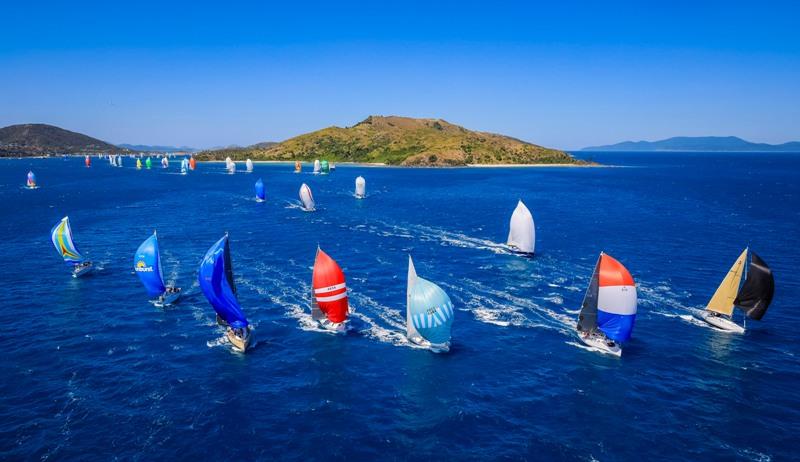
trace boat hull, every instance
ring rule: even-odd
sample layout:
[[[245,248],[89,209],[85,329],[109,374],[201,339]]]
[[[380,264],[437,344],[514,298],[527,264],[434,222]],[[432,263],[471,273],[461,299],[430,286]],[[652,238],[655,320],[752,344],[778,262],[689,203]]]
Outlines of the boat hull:
[[[414,344],[427,349],[434,353],[445,353],[449,352],[450,348],[450,342],[442,343],[433,343],[418,336],[411,336],[407,339]]]
[[[728,318],[723,316],[714,316],[707,312],[703,312],[702,319],[710,325],[718,329],[726,332],[737,333],[744,333],[745,329]]]
[[[86,275],[93,271],[93,265],[90,261],[89,264],[84,266],[76,266],[73,270],[72,275],[74,278],[78,278]]]
[[[171,305],[177,302],[181,295],[181,289],[177,288],[178,292],[166,293],[166,292],[154,302],[155,306],[159,307],[163,307]]]
[[[226,332],[226,335],[229,341],[234,348],[239,351],[244,352],[247,350],[251,342],[252,337],[251,332],[249,328],[245,329],[245,334],[244,338],[238,336],[234,333],[233,329],[229,327]]]
[[[350,329],[350,328],[346,320],[344,322],[338,323],[331,322],[330,320],[325,319],[323,320],[318,320],[317,322],[320,328],[333,333],[340,334],[346,334]]]
[[[578,331],[578,338],[583,344],[592,348],[602,353],[617,357],[621,357],[622,349],[618,342],[613,342],[613,346],[609,345],[609,340],[605,336],[593,334],[585,334]]]

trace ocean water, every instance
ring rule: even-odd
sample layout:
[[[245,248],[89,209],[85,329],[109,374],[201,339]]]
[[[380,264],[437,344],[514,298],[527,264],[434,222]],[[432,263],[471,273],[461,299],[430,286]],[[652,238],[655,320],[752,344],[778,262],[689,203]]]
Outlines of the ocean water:
[[[222,164],[202,164],[188,176],[179,176],[175,160],[170,169],[134,170],[131,158],[121,170],[95,158],[89,170],[80,159],[0,160],[0,236],[4,239],[0,351],[0,459],[7,460],[591,460],[787,460],[800,458],[800,283],[797,276],[800,211],[800,154],[593,154],[592,158],[618,168],[512,168],[408,169],[341,166],[329,176],[293,173],[290,165],[256,165],[254,173],[224,174]],[[634,335],[618,359],[582,348],[572,333],[578,309],[599,251],[612,255],[628,267],[639,287],[639,310]],[[744,335],[725,334],[704,326],[695,319],[741,250],[748,245],[774,269],[777,287],[774,301],[763,322],[750,322]],[[195,279],[202,254],[228,231],[240,300],[255,329],[256,346],[245,355],[231,352]],[[456,307],[452,352],[440,356],[409,345],[403,336],[407,254],[413,255],[419,275],[444,287]],[[310,320],[308,301],[313,260],[318,244],[342,265],[355,312],[352,333],[340,337],[317,331]],[[186,291],[178,306],[161,310],[152,305],[131,268],[134,249],[157,228],[166,275]],[[69,214],[77,244],[99,267],[91,277],[72,279],[49,242],[50,227]],[[519,197],[530,207],[537,225],[537,256],[530,260],[504,252],[508,221]],[[320,209],[313,214],[298,210],[297,195],[301,182],[310,184]],[[252,186],[260,176],[267,186],[267,203],[255,203]],[[353,198],[354,178],[366,177],[368,198],[360,201]],[[41,189],[22,188],[29,167],[36,172]]]

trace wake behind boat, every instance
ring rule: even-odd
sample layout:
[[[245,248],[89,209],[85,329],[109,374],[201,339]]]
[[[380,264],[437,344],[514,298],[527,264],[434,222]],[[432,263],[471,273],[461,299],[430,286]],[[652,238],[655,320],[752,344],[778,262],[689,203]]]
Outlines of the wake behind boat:
[[[338,263],[328,256],[318,245],[312,275],[311,306],[312,318],[323,329],[338,333],[345,333],[347,329],[347,321],[349,309],[345,276]]]
[[[514,252],[529,256],[534,255],[535,241],[535,227],[532,215],[530,211],[520,199],[511,217],[507,242],[508,247]]]
[[[409,341],[437,353],[448,352],[450,347],[451,329],[454,316],[453,305],[448,295],[437,285],[427,280],[417,276],[413,262],[409,254],[407,288],[407,305],[406,334]]]
[[[758,255],[746,248],[736,260],[708,303],[705,311],[701,317],[709,324],[725,332],[744,333],[748,317],[755,320],[760,320],[766,312],[772,300],[774,293],[774,278],[771,270],[768,266]],[[736,324],[733,320],[733,313],[735,306],[744,312],[743,325]],[[740,283],[746,273],[744,284]]]
[[[245,352],[251,343],[251,328],[238,300],[236,286],[234,282],[228,235],[226,234],[208,250],[201,263],[198,275],[198,282],[205,296],[216,312],[218,321],[222,320],[226,326],[226,337],[237,351]]]
[[[93,268],[93,264],[82,255],[74,243],[71,229],[68,217],[65,217],[51,229],[51,240],[54,246],[61,256],[66,264],[72,268],[72,276],[78,278],[91,272]]]
[[[626,268],[615,259],[601,252],[592,275],[591,280],[583,301],[577,325],[578,338],[585,344],[602,352],[619,357],[622,353],[622,344],[631,337],[637,310],[637,293],[634,280]]]
[[[134,256],[134,270],[150,296],[156,298],[153,302],[155,306],[162,307],[170,305],[176,302],[180,297],[181,293],[181,289],[173,286],[167,286],[164,281],[158,241],[156,232],[154,231],[153,235],[144,241],[138,248]]]

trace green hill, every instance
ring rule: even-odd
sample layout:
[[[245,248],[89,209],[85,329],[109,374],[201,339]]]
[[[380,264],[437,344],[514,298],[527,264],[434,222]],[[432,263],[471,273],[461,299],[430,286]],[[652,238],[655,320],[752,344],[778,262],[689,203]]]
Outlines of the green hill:
[[[315,159],[325,159],[336,162],[363,162],[413,166],[454,166],[472,164],[570,164],[583,163],[562,151],[546,148],[502,135],[468,130],[440,119],[420,119],[392,116],[371,116],[361,122],[348,128],[331,127],[295,137],[274,145],[206,151],[197,155],[200,160],[221,160],[229,156],[236,161],[250,158],[254,160],[311,161]]]
[[[66,130],[55,126],[44,124],[21,124],[0,128],[0,156],[36,156],[100,152],[111,153],[125,151],[116,146],[86,135]]]

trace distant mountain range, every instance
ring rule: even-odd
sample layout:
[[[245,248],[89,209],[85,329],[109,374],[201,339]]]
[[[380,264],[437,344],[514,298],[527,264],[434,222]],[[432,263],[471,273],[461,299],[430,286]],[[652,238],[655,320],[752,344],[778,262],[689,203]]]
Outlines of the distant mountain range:
[[[570,164],[585,163],[562,151],[543,147],[503,135],[473,131],[440,119],[422,119],[394,116],[371,116],[351,127],[329,127],[295,137],[279,143],[260,143],[252,147],[204,151],[199,154],[200,159],[219,160],[229,157],[236,160],[293,160],[310,161],[316,159],[325,159],[338,162],[362,162],[417,166],[454,166],[472,164]]]
[[[17,156],[42,156],[84,153],[115,153],[126,151],[111,144],[89,136],[46,124],[21,124],[0,128],[0,157]]]
[[[198,149],[186,146],[175,147],[175,146],[147,145],[119,144],[118,146],[122,148],[128,149],[132,151],[143,152],[194,152],[198,151]]]
[[[775,145],[763,143],[754,143],[734,136],[722,137],[710,136],[706,137],[675,137],[657,141],[627,141],[611,145],[588,147],[581,151],[623,151],[634,152],[667,151],[677,152],[682,151],[717,152],[800,152],[800,142],[791,142]]]

